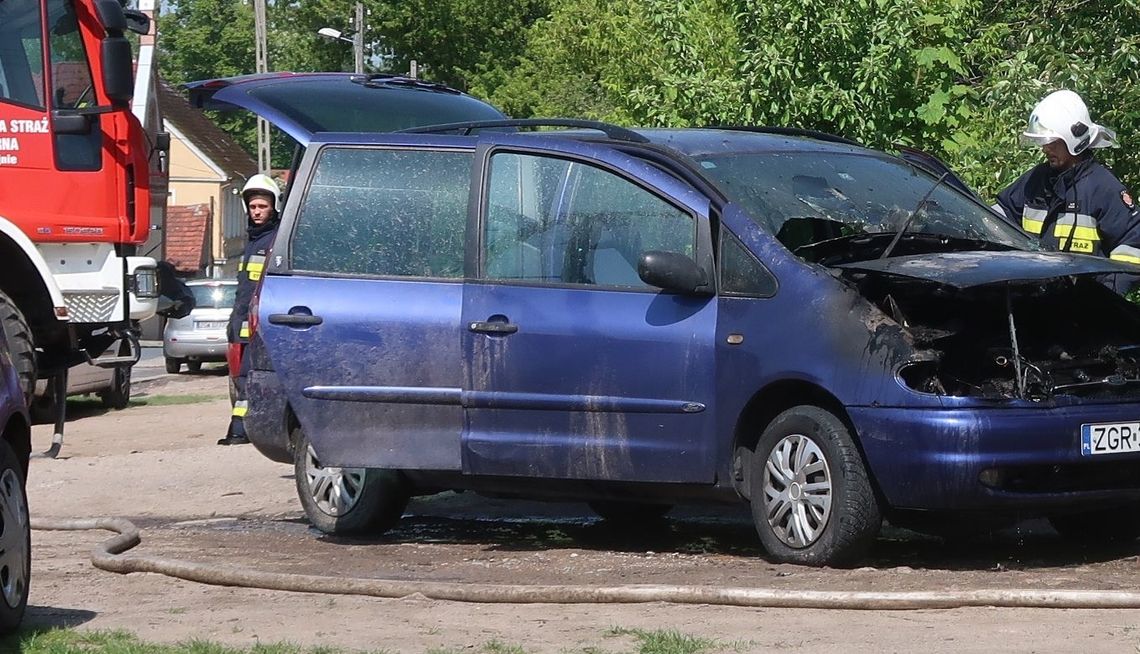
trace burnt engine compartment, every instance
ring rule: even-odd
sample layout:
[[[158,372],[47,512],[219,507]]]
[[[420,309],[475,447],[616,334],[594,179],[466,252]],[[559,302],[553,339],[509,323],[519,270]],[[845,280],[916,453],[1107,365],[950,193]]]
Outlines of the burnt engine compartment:
[[[902,381],[917,391],[942,395],[1042,401],[1060,395],[1108,399],[1140,399],[1140,309],[1091,277],[1069,277],[1030,282],[1009,282],[962,288],[925,280],[890,275],[858,273],[849,277],[858,290],[911,335],[919,359],[901,369]]]

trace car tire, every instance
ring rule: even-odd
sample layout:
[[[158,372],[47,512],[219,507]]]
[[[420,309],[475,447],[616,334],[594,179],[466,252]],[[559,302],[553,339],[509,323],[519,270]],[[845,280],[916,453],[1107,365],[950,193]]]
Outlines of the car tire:
[[[14,366],[17,373],[26,404],[30,405],[34,401],[35,387],[38,374],[36,354],[32,334],[24,315],[8,295],[0,290],[0,319]]]
[[[792,408],[781,413],[766,427],[757,444],[751,470],[751,507],[755,526],[763,545],[773,560],[812,566],[837,566],[852,563],[864,554],[881,528],[882,516],[876,496],[861,456],[846,425],[837,416],[819,407],[806,405]]]
[[[1110,510],[1100,510],[1071,514],[1054,515],[1049,517],[1050,524],[1064,539],[1074,542],[1091,544],[1100,543],[1126,543],[1140,538],[1140,505]]]
[[[297,491],[306,515],[311,524],[320,531],[335,535],[378,535],[390,529],[399,521],[410,497],[403,479],[398,471],[360,468],[354,469],[322,466],[307,438],[299,428],[295,431],[294,472]]]
[[[182,363],[180,359],[167,357],[165,359],[165,369],[167,373],[173,374],[177,374],[180,372]]]
[[[26,467],[22,465],[10,444],[0,439],[0,634],[10,634],[20,626],[27,606],[31,575],[31,557],[30,526],[26,490]]]
[[[187,361],[186,364],[188,371],[195,374],[200,373],[202,366],[202,361]]]
[[[627,525],[640,525],[660,521],[673,507],[669,504],[661,504],[604,500],[588,501],[589,507],[602,519],[616,524]]]
[[[113,369],[112,386],[99,394],[104,406],[109,409],[118,410],[124,409],[129,405],[131,394],[131,367],[117,367]]]

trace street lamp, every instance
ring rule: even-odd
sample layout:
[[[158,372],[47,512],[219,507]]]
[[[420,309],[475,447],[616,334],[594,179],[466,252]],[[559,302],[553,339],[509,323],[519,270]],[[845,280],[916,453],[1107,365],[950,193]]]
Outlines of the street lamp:
[[[317,32],[320,36],[353,44],[354,58],[354,72],[358,74],[363,73],[364,50],[364,12],[362,3],[356,2],[355,9],[354,30],[351,34],[352,38],[348,38],[339,30],[328,27],[320,28]]]

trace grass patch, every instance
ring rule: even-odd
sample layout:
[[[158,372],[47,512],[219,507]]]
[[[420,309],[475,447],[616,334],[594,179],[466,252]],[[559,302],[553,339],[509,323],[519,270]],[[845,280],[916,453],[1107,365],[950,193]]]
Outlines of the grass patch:
[[[130,403],[133,406],[165,406],[182,405],[202,403],[222,399],[226,399],[225,396],[198,394],[186,394],[182,395],[153,395],[132,399]]]
[[[483,645],[482,650],[485,654],[525,654],[525,650],[521,646],[503,643],[495,639]]]
[[[606,634],[613,636],[630,636],[638,640],[637,654],[695,654],[723,647],[714,640],[689,635],[673,630],[657,630],[649,631],[641,629],[633,629],[613,627]]]
[[[306,648],[285,643],[265,645],[261,644],[250,647],[230,647],[202,640],[193,640],[171,645],[142,642],[134,635],[125,631],[79,631],[72,629],[57,629],[45,631],[31,631],[0,639],[0,652],[18,652],[22,654],[351,654],[347,650],[319,647]],[[370,654],[382,654],[385,650],[376,650]]]

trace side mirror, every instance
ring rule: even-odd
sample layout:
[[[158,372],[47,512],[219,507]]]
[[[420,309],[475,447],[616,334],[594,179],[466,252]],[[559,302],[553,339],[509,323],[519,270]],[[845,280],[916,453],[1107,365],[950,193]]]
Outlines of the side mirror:
[[[94,120],[93,116],[85,114],[63,113],[56,111],[52,111],[52,131],[57,134],[84,135],[89,134]]]
[[[692,259],[685,255],[673,252],[651,250],[643,253],[639,259],[638,268],[639,277],[647,284],[669,291],[685,294],[693,294],[704,295],[711,294],[711,288],[704,272]]]
[[[101,46],[101,56],[103,64],[103,82],[105,93],[114,104],[126,104],[130,102],[134,92],[134,80],[131,47],[127,39],[122,35],[104,37]]]
[[[150,18],[144,13],[140,11],[131,9],[124,9],[123,13],[126,25],[126,29],[136,34],[145,35],[149,33],[151,24]]]
[[[120,35],[124,29],[127,29],[127,21],[121,4],[116,0],[96,0],[95,7],[98,18],[105,31],[109,33],[114,32]]]

